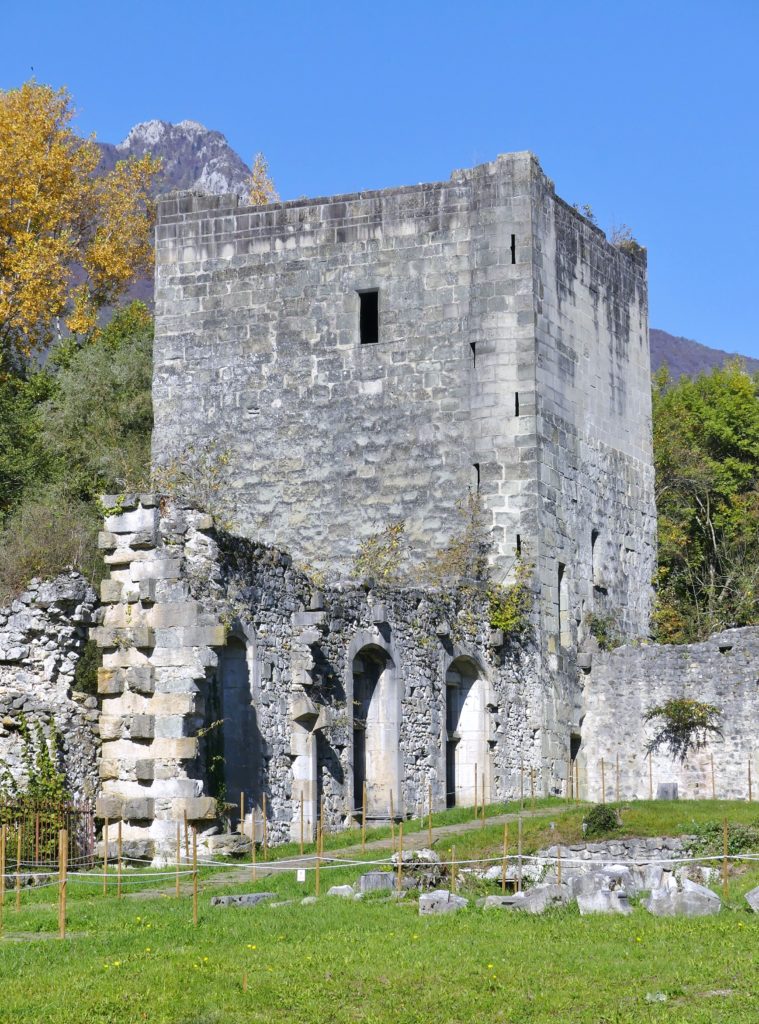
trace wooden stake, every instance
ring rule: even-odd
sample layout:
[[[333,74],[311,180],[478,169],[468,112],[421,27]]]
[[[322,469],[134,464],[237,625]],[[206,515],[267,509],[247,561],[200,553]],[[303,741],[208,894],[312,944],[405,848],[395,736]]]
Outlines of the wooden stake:
[[[535,805],[535,770],[531,766],[530,771],[530,791],[531,807],[534,811]]]
[[[723,819],[723,852],[722,879],[723,901],[727,902],[728,896],[728,875],[729,871],[728,852],[728,818]]]
[[[522,809],[524,801],[524,763],[522,758],[520,761],[520,809]]]
[[[247,972],[243,972],[242,985],[242,990],[247,993],[248,987],[248,979]]]
[[[395,826],[394,803],[393,792],[390,788],[389,795],[390,816],[391,838],[391,851],[394,852],[395,848]]]
[[[266,795],[264,794],[262,798],[262,825],[263,829],[262,842],[262,848],[263,860],[267,861],[268,835],[267,806]]]
[[[117,895],[119,899],[122,898],[122,822],[120,819],[118,823],[117,840]]]
[[[197,855],[197,828],[193,826],[192,833],[192,851],[193,873],[193,926],[198,927],[198,878]]]
[[[104,821],[103,836],[104,847],[103,868],[103,895],[107,894],[108,855],[108,842],[109,820],[107,816]]]
[[[648,755],[649,767],[649,800],[653,800],[653,784],[652,761],[652,754],[650,751]]]
[[[571,801],[573,796],[572,789],[572,770],[573,768],[571,759],[567,759],[567,773],[566,796],[567,800]]]
[[[451,886],[451,892],[455,893],[457,885],[456,876],[456,848],[454,844],[451,848],[451,868],[450,872]]]
[[[431,850],[433,841],[432,832],[432,801],[433,797],[432,790],[432,785],[430,782],[428,785],[428,846]]]
[[[485,804],[486,800],[485,785],[485,773],[483,768],[481,779],[481,817],[483,828],[485,825]]]
[[[317,822],[316,837],[316,851],[315,874],[315,894],[318,898],[320,894],[320,878],[321,856],[322,832],[322,825],[321,818],[320,816]]]
[[[0,933],[2,933],[4,912],[6,882],[5,878],[6,870],[6,856],[7,826],[3,824],[0,830]]]
[[[562,855],[560,842],[557,847],[557,885],[561,887],[562,881],[562,863],[561,859]]]
[[[749,802],[752,802],[752,767],[751,756],[749,756],[748,761],[748,798]]]
[[[474,818],[476,822],[478,815],[478,766],[475,762],[474,771]]]
[[[190,860],[189,832],[187,812],[184,808],[183,815],[185,846],[185,855],[188,863]]]
[[[251,878],[254,883],[257,879],[257,867],[256,863],[257,853],[256,824],[256,813],[255,802],[252,808],[252,840],[251,863]]]
[[[68,842],[68,832],[63,828],[59,833],[59,938],[64,940],[66,933],[66,910],[67,888],[67,864]]]
[[[711,777],[712,799],[716,799],[715,771],[714,770],[714,761],[713,754],[710,755]]]
[[[367,805],[367,789],[365,781],[362,787],[362,805],[361,828],[361,846],[362,852],[365,851],[366,841],[366,827]]]
[[[522,826],[522,819],[520,814],[518,820],[518,862],[517,885],[517,891],[522,892],[522,851],[523,847]]]
[[[403,843],[403,821],[399,822],[398,841],[398,855],[397,870],[396,887],[399,892],[402,888],[402,865]]]
[[[17,847],[16,868],[15,891],[15,909],[17,913],[20,911],[21,893],[21,867],[22,845],[22,824],[19,820],[17,834]]]
[[[505,894],[506,890],[507,873],[508,865],[508,844],[509,838],[508,823],[504,823],[503,840],[503,852],[502,861],[501,886],[502,894]]]
[[[244,836],[244,794],[241,790],[240,797],[240,825],[239,830],[241,836]]]
[[[176,832],[176,869],[175,892],[176,897],[180,898],[180,876],[181,854],[181,827],[179,821],[177,821]]]
[[[620,771],[619,758],[619,754],[617,751],[616,758],[616,802],[620,802]]]
[[[36,812],[35,817],[35,866],[39,866],[40,837],[40,814]]]
[[[579,764],[576,758],[574,763],[575,773],[575,799],[578,804],[580,801],[580,788],[579,765]]]
[[[300,839],[299,852],[302,857],[304,854],[304,794],[302,789],[300,795]],[[255,836],[254,841],[255,843]]]
[[[601,776],[602,804],[605,804],[606,800],[605,783],[605,764],[603,756],[601,759]]]

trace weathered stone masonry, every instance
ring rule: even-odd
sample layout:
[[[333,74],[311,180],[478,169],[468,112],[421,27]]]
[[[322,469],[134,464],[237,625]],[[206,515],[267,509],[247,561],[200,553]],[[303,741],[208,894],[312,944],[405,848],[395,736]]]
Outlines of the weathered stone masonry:
[[[105,651],[99,684],[102,700],[102,790],[98,814],[125,819],[125,840],[152,854],[170,851],[182,814],[198,824],[217,816],[210,757],[223,753],[227,800],[236,807],[243,791],[249,835],[251,806],[261,809],[265,794],[270,837],[275,841],[299,837],[301,793],[307,834],[311,835],[321,797],[330,826],[343,827],[356,807],[357,733],[362,739],[370,818],[387,819],[391,789],[396,814],[417,814],[431,782],[435,806],[446,806],[446,783],[455,787],[456,802],[473,801],[473,764],[478,763],[478,796],[491,800],[518,794],[521,762],[536,769],[538,786],[550,786],[535,739],[539,724],[540,696],[529,649],[507,647],[486,625],[484,611],[453,596],[411,590],[381,593],[346,582],[318,592],[284,553],[214,531],[208,516],[141,496],[108,519],[102,540],[112,572],[102,586],[103,624],[93,634]],[[447,764],[446,699],[453,700],[459,735],[447,753],[457,762]],[[240,694],[235,650],[243,650],[244,680]],[[364,676],[373,684],[361,709]],[[198,737],[221,716],[226,725]],[[235,735],[241,716],[247,723],[242,735]]]
[[[74,691],[75,671],[87,638],[87,631],[95,616],[96,593],[80,573],[64,573],[52,581],[32,580],[10,607],[0,609],[0,758],[22,789],[25,780],[20,727],[22,714],[32,730],[38,722],[48,736],[53,721],[58,732],[69,789],[75,798],[94,798],[99,785],[98,701],[95,697]]]
[[[458,526],[456,505],[478,487],[490,519],[496,573],[507,577],[518,546],[535,565],[538,669],[543,696],[539,741],[544,762],[560,781],[580,712],[575,652],[585,639],[587,614],[613,614],[626,637],[646,635],[655,552],[645,256],[619,251],[600,231],[559,199],[531,153],[516,153],[453,175],[448,182],[256,207],[241,206],[237,198],[177,194],[158,202],[153,459],[168,464],[191,445],[231,450],[229,493],[237,530],[245,537],[280,546],[300,562],[344,573],[362,538],[401,518],[420,559],[437,549]],[[377,292],[377,342],[362,343],[361,309],[367,292]]]

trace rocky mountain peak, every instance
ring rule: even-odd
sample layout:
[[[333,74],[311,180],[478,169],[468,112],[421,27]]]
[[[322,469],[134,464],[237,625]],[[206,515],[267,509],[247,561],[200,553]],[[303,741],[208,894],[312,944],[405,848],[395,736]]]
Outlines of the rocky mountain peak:
[[[125,139],[116,145],[105,143],[100,144],[103,155],[101,170],[109,171],[118,160],[147,153],[162,159],[162,168],[156,184],[156,193],[185,189],[192,189],[214,194],[235,193],[243,196],[248,190],[251,170],[232,148],[222,133],[208,129],[197,121],[184,120],[176,124],[156,119],[140,123],[131,128]]]

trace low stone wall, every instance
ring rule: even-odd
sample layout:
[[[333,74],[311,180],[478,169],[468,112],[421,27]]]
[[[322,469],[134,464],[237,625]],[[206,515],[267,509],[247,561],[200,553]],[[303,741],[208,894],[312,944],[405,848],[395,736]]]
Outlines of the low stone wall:
[[[582,741],[578,759],[581,797],[599,802],[602,797],[601,763],[603,758],[606,800],[616,799],[618,777],[620,799],[657,797],[660,785],[676,783],[678,797],[687,799],[716,798],[748,799],[750,769],[753,799],[759,798],[759,740],[756,733],[759,720],[759,626],[722,631],[701,643],[677,646],[650,644],[623,646],[611,652],[593,654],[591,670],[583,677],[583,704]],[[645,749],[654,729],[643,721],[646,708],[670,699],[687,697],[720,707],[723,738],[715,738],[707,747],[692,753],[682,765],[661,752],[648,759]]]
[[[258,837],[265,798],[269,841],[298,838],[302,811],[307,838],[322,805],[327,828],[345,828],[355,807],[353,769],[354,721],[357,711],[356,674],[381,662],[381,725],[371,767],[371,782],[382,788],[370,817],[388,817],[391,792],[396,815],[418,814],[427,803],[430,785],[435,809],[446,805],[446,693],[452,667],[466,663],[482,685],[474,733],[462,736],[461,743],[480,743],[478,797],[491,801],[518,795],[522,767],[534,769],[537,792],[559,790],[552,766],[541,761],[542,693],[531,650],[510,646],[488,626],[485,596],[374,589],[349,581],[321,590],[280,551],[215,531],[208,515],[144,495],[121,497],[100,539],[111,574],[102,584],[103,624],[92,633],[105,652],[100,677],[102,750],[100,815],[124,819],[124,838],[159,855],[174,848],[177,822],[185,815],[202,830],[217,815],[219,799],[245,797],[245,830],[251,834],[251,804],[256,808]],[[220,758],[227,776],[223,793],[218,771]],[[235,777],[235,758],[244,766]]]
[[[23,789],[25,771],[21,755],[23,747],[19,726],[23,715],[31,727],[40,721],[47,735],[52,720],[60,736],[64,768],[69,786],[75,797],[94,797],[97,789],[99,747],[97,698],[73,691],[74,677],[96,606],[96,594],[84,577],[72,571],[47,582],[33,581],[11,606],[0,609],[0,758]]]

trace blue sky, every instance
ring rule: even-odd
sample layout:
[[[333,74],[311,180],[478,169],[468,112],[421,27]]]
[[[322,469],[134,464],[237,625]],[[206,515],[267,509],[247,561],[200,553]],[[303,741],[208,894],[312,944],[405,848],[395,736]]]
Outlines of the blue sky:
[[[651,325],[743,354],[759,356],[759,200],[755,194],[759,153],[759,2],[734,0],[720,2],[484,2],[276,3],[79,0],[69,2],[3,0],[0,88],[13,88],[34,74],[39,82],[68,86],[79,110],[79,130],[116,143],[137,121],[194,119],[223,132],[245,160],[263,150],[283,199],[445,179],[451,171],[514,150],[532,149],[567,201],[591,205],[602,228],[625,222],[649,249]]]

